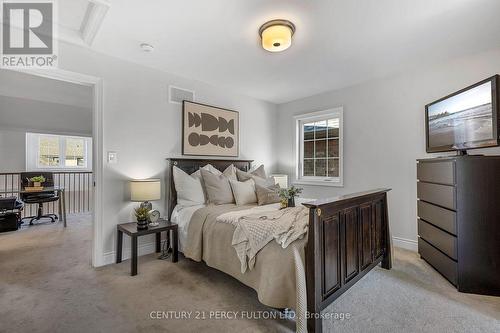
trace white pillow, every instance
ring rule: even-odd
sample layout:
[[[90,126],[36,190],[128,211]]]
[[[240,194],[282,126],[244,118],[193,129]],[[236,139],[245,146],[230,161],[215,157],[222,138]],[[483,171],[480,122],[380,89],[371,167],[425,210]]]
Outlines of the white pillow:
[[[258,168],[253,168],[248,172],[254,175],[265,179],[267,178],[264,166],[262,163]]]
[[[223,173],[210,164],[206,164],[206,165],[202,167],[195,172],[190,175],[192,176],[199,177],[201,180],[201,174],[200,169],[203,169],[209,171],[214,174],[216,175],[220,175]]]
[[[175,189],[177,193],[177,204],[183,206],[189,206],[200,205],[204,204],[206,200],[202,184],[202,182],[199,170],[191,175],[188,175],[187,173],[175,166],[173,168],[173,174]]]
[[[206,170],[217,176],[223,175],[221,174],[223,173],[210,164],[207,164],[195,172],[190,175],[174,165],[173,169],[173,173],[175,188],[177,195],[177,204],[185,207],[205,204],[208,201],[203,182],[200,169]],[[230,171],[230,168],[235,166],[230,165],[224,172]]]
[[[234,197],[237,205],[242,205],[249,204],[257,202],[257,198],[255,188],[255,183],[253,179],[246,180],[248,181],[241,182],[234,180],[229,180]]]
[[[228,178],[230,180],[235,180],[236,182],[237,178],[236,171],[238,169],[232,164],[231,164],[224,170],[222,174]]]
[[[209,171],[214,174],[219,176],[220,175],[223,173],[210,164],[208,164],[206,165],[200,169],[203,169]],[[200,175],[201,177],[201,174]]]

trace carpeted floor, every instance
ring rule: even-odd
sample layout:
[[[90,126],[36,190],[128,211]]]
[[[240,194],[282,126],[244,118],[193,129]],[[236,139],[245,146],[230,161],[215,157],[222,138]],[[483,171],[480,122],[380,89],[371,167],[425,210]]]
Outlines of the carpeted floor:
[[[292,332],[294,327],[293,321],[255,318],[269,315],[269,309],[257,302],[256,293],[225,274],[181,257],[178,263],[157,260],[155,254],[139,258],[139,276],[129,277],[129,261],[96,269],[90,268],[91,225],[87,216],[71,216],[67,230],[60,224],[39,225],[15,232],[0,234],[0,332],[202,332]],[[366,276],[325,311],[336,313],[336,319],[323,322],[328,332],[500,332],[500,298],[463,294],[459,293],[413,252],[397,249],[395,255],[394,268],[390,271],[377,268]],[[239,311],[237,319],[215,319],[216,315],[231,314],[227,311]],[[183,315],[192,319],[175,318]],[[243,311],[248,312],[242,320]]]

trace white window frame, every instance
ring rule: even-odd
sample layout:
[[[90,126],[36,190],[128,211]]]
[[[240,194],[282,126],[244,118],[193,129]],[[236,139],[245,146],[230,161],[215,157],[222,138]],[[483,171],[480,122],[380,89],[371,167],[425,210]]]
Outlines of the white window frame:
[[[70,135],[65,135],[45,133],[34,133],[26,132],[26,170],[29,171],[92,171],[92,137]],[[60,165],[56,166],[43,166],[39,164],[39,143],[41,137],[59,137],[59,161]],[[67,167],[63,164],[66,157],[66,140],[64,140],[69,138],[78,139],[83,139],[85,145],[84,149],[85,155],[85,166]]]
[[[329,186],[344,187],[343,178],[344,171],[343,162],[344,158],[343,149],[343,107],[335,107],[335,108],[299,115],[295,116],[296,133],[295,137],[296,155],[296,175],[295,183],[305,185]],[[333,177],[307,176],[302,176],[303,172],[303,158],[304,154],[303,133],[302,128],[304,123],[308,123],[314,121],[319,121],[331,119],[332,118],[339,118],[339,177]]]

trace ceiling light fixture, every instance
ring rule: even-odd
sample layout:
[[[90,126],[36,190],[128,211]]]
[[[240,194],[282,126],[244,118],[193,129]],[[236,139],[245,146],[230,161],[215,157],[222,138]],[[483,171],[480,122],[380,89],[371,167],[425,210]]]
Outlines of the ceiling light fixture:
[[[266,22],[260,27],[259,32],[262,42],[262,47],[266,50],[272,52],[279,52],[283,51],[287,49],[291,46],[292,38],[295,31],[295,26],[291,21],[279,19]]]
[[[149,53],[154,51],[154,47],[150,44],[146,43],[141,43],[140,45],[141,49],[145,52],[148,52]]]

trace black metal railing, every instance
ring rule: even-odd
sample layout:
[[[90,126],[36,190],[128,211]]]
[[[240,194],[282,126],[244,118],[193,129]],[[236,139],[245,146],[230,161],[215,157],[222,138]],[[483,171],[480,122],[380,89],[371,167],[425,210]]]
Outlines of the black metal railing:
[[[66,203],[66,213],[70,214],[85,213],[92,212],[93,208],[93,176],[92,172],[75,172],[70,171],[66,172],[54,172],[54,185],[65,188],[64,192]],[[0,173],[0,196],[6,197],[11,196],[19,197],[19,191],[21,187],[21,183],[20,172],[14,172],[10,173]],[[27,204],[23,212],[23,217],[36,215],[38,206],[34,204]],[[58,206],[57,202],[44,203],[44,213],[53,213],[58,214]]]

